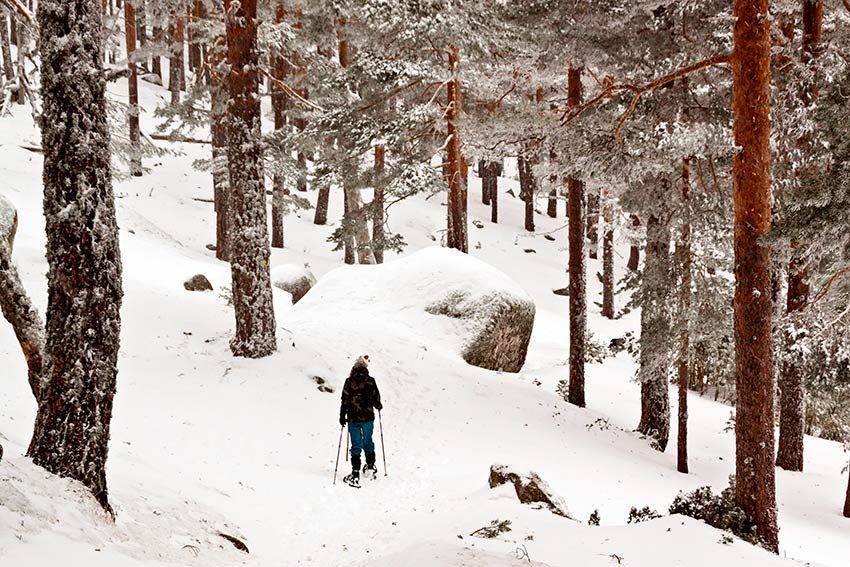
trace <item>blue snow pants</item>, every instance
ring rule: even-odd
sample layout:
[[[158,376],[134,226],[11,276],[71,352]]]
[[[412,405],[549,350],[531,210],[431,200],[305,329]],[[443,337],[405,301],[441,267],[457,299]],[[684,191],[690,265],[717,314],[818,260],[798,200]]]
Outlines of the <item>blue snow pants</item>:
[[[374,421],[369,421],[365,422],[350,422],[348,425],[351,442],[350,452],[352,464],[355,470],[359,469],[361,461],[361,451],[364,451],[367,457],[367,462],[370,462],[370,457],[374,460],[375,449],[372,437],[373,435]]]

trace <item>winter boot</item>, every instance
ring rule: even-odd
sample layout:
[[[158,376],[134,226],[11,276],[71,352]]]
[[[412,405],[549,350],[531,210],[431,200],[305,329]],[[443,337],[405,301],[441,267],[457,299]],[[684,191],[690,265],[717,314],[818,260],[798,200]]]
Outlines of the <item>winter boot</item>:
[[[375,453],[366,453],[366,463],[363,469],[364,476],[371,479],[375,479],[377,476],[377,469],[375,465],[376,457]]]
[[[343,478],[343,481],[353,487],[358,488],[360,487],[360,475],[358,470],[354,470],[348,475]]]

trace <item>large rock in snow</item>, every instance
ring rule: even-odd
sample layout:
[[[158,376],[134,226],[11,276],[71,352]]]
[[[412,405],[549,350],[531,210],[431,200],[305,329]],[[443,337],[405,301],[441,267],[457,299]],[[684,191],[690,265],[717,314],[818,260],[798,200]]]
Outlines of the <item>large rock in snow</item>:
[[[0,243],[8,247],[11,254],[18,225],[18,217],[17,212],[14,206],[4,195],[0,194]]]
[[[518,284],[493,267],[471,256],[450,249],[431,247],[387,264],[367,266],[347,266],[328,273],[294,309],[294,325],[304,318],[304,324],[334,326],[334,332],[344,329],[345,346],[370,349],[385,345],[388,336],[395,340],[404,337],[406,342],[419,342],[426,348],[441,345],[457,352],[470,364],[492,370],[519,372],[524,363],[535,317],[535,304]]]
[[[519,501],[526,504],[539,503],[547,507],[555,514],[568,518],[572,518],[566,505],[562,498],[556,495],[545,482],[534,472],[526,473],[519,473],[504,465],[492,465],[490,470],[489,483],[491,489],[508,483],[513,484]]]
[[[274,286],[289,293],[292,298],[292,303],[294,304],[301,300],[308,291],[315,285],[317,280],[311,271],[305,267],[293,264],[285,264],[276,266],[271,269],[271,280]]]

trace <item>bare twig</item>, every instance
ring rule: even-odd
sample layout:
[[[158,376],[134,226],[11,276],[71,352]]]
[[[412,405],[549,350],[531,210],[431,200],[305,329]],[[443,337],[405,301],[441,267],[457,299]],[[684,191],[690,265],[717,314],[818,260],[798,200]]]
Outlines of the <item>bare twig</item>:
[[[150,138],[157,140],[161,140],[165,141],[174,142],[193,143],[198,144],[209,144],[212,142],[209,140],[205,140],[196,138],[153,133],[154,134],[150,134]]]

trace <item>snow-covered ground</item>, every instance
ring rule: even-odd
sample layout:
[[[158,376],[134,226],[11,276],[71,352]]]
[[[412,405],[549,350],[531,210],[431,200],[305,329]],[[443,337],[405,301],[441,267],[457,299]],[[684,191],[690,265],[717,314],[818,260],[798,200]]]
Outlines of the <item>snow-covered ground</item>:
[[[538,236],[522,231],[522,203],[504,193],[516,183],[501,179],[500,225],[491,224],[474,176],[470,188],[470,220],[481,220],[483,229],[470,225],[470,254],[506,274],[536,302],[537,315],[528,360],[522,374],[502,374],[467,366],[441,327],[401,313],[384,328],[373,314],[388,318],[397,306],[383,293],[370,298],[371,305],[310,300],[292,307],[288,294],[276,291],[279,353],[260,361],[232,358],[227,345],[235,322],[220,289],[229,285],[230,270],[205,247],[214,240],[215,220],[210,198],[211,178],[192,169],[193,160],[207,156],[208,145],[173,144],[178,152],[147,163],[149,174],[115,183],[124,269],[122,348],[108,471],[110,497],[118,517],[112,523],[73,482],[48,476],[24,457],[36,410],[26,379],[25,363],[9,326],[0,321],[0,353],[4,369],[0,387],[0,439],[6,450],[0,469],[0,566],[158,567],[175,565],[338,566],[640,566],[707,565],[746,566],[807,564],[844,567],[850,554],[850,521],[841,516],[846,457],[839,444],[806,438],[806,473],[777,472],[780,522],[781,558],[741,542],[721,543],[722,533],[691,519],[676,516],[625,526],[629,508],[647,505],[664,513],[677,492],[708,484],[722,490],[734,468],[734,437],[726,428],[731,408],[692,395],[690,399],[690,475],[675,472],[675,431],[667,453],[658,453],[635,432],[640,406],[634,363],[626,353],[588,367],[587,410],[566,405],[554,391],[559,380],[567,377],[568,300],[551,292],[567,283],[564,220],[537,215]],[[14,256],[28,289],[43,312],[46,301],[40,155],[19,147],[41,143],[27,110],[16,106],[12,117],[0,118],[0,191],[18,206],[20,221]],[[339,388],[355,356],[368,352],[384,399],[383,424],[388,472],[358,491],[332,481],[340,430],[337,420]],[[497,461],[540,473],[582,523],[598,508],[603,526],[589,526],[517,503],[510,488],[488,489],[489,466]],[[327,240],[334,227],[314,227],[310,211],[286,218],[286,249],[272,251],[272,265],[306,264],[320,280],[343,261]],[[407,254],[435,245],[445,225],[444,198],[415,198],[392,208],[389,223],[408,240]],[[639,327],[636,313],[608,322],[593,302],[589,319],[594,337],[603,342]],[[166,98],[164,90],[142,83],[142,130],[153,131],[152,109]],[[512,530],[491,541],[469,535],[495,519],[512,521]],[[203,272],[217,291],[196,294],[182,289],[185,278]],[[599,261],[588,260],[590,301],[600,302]],[[246,542],[251,554],[240,553],[219,532]],[[340,217],[342,194],[333,196],[331,219]],[[114,98],[124,100],[124,82],[109,85]],[[336,393],[320,392],[314,377],[323,378]],[[354,267],[352,281],[369,268]],[[620,276],[626,258],[616,256]]]

